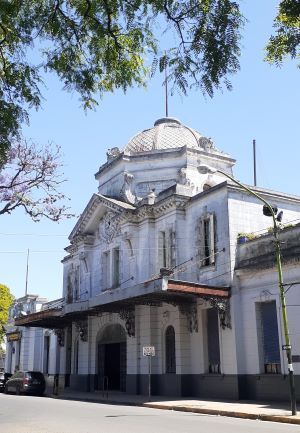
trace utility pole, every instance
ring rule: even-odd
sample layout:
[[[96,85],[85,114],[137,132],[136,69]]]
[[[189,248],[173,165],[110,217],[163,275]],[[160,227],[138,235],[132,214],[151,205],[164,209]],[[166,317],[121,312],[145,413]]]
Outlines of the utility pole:
[[[27,296],[28,288],[28,278],[29,262],[29,249],[27,249],[27,258],[26,273],[25,291],[25,296]]]
[[[165,68],[165,112],[167,118],[168,116],[168,84],[167,67],[167,54],[165,51],[165,57],[166,61]]]
[[[253,143],[253,162],[254,178],[254,186],[257,186],[257,182],[256,165],[256,141],[254,138]]]

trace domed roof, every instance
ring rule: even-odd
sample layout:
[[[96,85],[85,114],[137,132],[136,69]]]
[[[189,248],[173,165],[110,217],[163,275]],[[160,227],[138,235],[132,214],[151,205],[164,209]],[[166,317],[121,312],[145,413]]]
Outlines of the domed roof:
[[[203,136],[198,132],[186,126],[182,125],[178,119],[167,117],[156,120],[152,128],[143,131],[135,135],[124,148],[124,154],[133,154],[141,152],[145,152],[158,149],[164,149],[179,148],[185,146],[191,148],[204,149],[200,143]]]

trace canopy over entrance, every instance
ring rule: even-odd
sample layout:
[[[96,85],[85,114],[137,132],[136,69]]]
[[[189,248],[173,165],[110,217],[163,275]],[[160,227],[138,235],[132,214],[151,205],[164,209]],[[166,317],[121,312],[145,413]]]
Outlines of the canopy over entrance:
[[[223,316],[227,315],[227,323],[223,326],[229,326],[229,308],[230,288],[226,287],[198,284],[193,282],[189,282],[164,278],[150,280],[133,287],[113,289],[103,292],[87,301],[70,304],[66,304],[62,307],[30,314],[24,317],[16,319],[15,324],[18,326],[32,326],[48,328],[64,328],[72,322],[85,319],[89,316],[94,316],[106,312],[114,312],[119,313],[125,310],[133,310],[136,305],[142,305],[159,306],[163,303],[168,303],[177,306],[182,309],[193,307],[199,298],[209,302],[211,306],[216,307]]]

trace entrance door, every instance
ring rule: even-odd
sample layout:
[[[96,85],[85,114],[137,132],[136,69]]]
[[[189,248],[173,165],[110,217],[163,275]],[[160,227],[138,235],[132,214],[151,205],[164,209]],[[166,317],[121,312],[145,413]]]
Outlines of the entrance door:
[[[124,342],[122,343],[118,343],[98,344],[98,389],[102,390],[108,386],[108,389],[113,390],[117,390],[126,391],[126,343]]]
[[[120,390],[120,343],[113,343],[111,344],[106,344],[105,347],[104,375],[108,377],[108,388],[111,390]]]
[[[122,391],[126,391],[126,379],[127,359],[127,355],[126,342],[122,342],[124,343],[120,343],[120,390]]]
[[[127,358],[126,353],[126,334],[124,328],[118,324],[110,325],[106,327],[98,344],[98,389],[102,390],[107,388],[111,390],[118,390],[125,391],[126,389]]]

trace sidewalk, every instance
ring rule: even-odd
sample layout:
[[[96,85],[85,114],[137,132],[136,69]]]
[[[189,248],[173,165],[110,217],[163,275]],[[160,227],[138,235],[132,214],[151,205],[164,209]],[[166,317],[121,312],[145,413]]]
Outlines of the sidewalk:
[[[150,403],[148,397],[143,395],[130,395],[120,392],[109,392],[108,395],[99,391],[93,392],[79,392],[66,390],[57,396],[51,395],[54,398],[89,402],[107,404],[131,405],[149,407],[159,409],[198,413],[232,417],[250,419],[258,419],[264,421],[269,421],[294,424],[300,424],[300,413],[296,416],[291,416],[291,411],[287,402],[272,402],[266,403],[250,401],[225,401],[186,399],[169,399],[171,397],[153,396]]]

